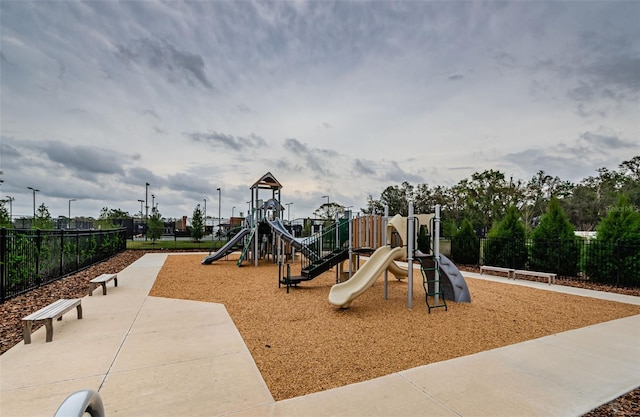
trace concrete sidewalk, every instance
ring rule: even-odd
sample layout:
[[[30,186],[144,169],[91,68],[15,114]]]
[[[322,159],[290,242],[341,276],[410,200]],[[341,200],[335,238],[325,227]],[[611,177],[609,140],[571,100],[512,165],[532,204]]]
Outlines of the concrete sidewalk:
[[[224,307],[218,304],[150,297],[148,293],[167,254],[147,254],[118,274],[119,287],[109,285],[107,297],[96,290],[93,297],[83,297],[84,318],[78,321],[74,312],[67,313],[61,322],[55,322],[53,343],[44,343],[44,328],[35,331],[30,345],[18,344],[0,357],[0,416],[52,416],[62,401],[72,392],[83,389],[99,390],[104,402],[106,415],[191,416],[495,416],[578,416],[640,385],[640,316],[625,318],[472,355],[407,370],[364,382],[278,402],[273,400],[245,344]],[[516,280],[517,285],[537,286],[543,289],[640,304],[639,298]],[[487,279],[513,284],[505,278],[482,276]],[[476,274],[463,273],[467,276],[481,278]]]

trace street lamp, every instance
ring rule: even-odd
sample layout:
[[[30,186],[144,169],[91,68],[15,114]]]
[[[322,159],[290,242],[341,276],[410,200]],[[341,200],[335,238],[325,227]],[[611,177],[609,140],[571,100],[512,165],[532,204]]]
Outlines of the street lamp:
[[[144,200],[140,199],[136,200],[139,202],[140,202],[141,206],[140,212],[141,216],[141,222],[142,222],[144,214],[143,211],[143,206]]]
[[[71,221],[71,202],[73,201],[77,201],[77,199],[69,199],[68,202],[68,229],[70,229]]]
[[[150,185],[147,181],[145,184],[145,219],[144,223],[145,223],[144,231],[145,237],[145,242],[147,239],[147,232],[148,212],[149,207],[148,202],[148,189]]]
[[[152,214],[155,207],[155,196],[154,194],[150,195],[152,196],[152,206],[151,204],[152,210]]]
[[[290,223],[290,206],[294,204],[294,203],[289,202],[291,203],[285,203],[285,204],[287,207],[287,214],[288,220],[287,218],[289,225]]]
[[[322,195],[322,198],[326,198],[327,200],[327,205],[329,205],[329,197],[328,195],[324,195],[323,197]]]
[[[33,191],[33,218],[35,222],[36,212],[35,193],[41,191],[38,189],[36,189],[32,187],[26,187],[29,189]]]
[[[12,203],[15,199],[14,197],[10,196],[6,196],[10,205],[10,211],[9,220],[10,226],[12,223]]]
[[[204,198],[204,223],[205,235],[206,233],[207,218],[206,215],[206,204],[207,200],[208,199]]]
[[[219,196],[219,208],[218,217],[219,221],[218,230],[218,234],[220,234],[221,226],[221,188],[217,188],[217,189]]]

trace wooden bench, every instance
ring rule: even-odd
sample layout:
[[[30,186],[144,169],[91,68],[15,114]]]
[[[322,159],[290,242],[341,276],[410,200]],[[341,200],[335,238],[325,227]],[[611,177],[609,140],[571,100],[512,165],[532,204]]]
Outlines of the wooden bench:
[[[516,275],[521,275],[537,277],[547,278],[548,282],[549,285],[554,284],[555,284],[555,280],[557,276],[557,274],[553,273],[539,272],[535,271],[521,270],[515,270],[514,273],[514,280]]]
[[[507,274],[507,278],[510,279],[512,278],[515,279],[514,273],[516,269],[510,268],[500,267],[484,265],[480,265],[480,275],[484,274],[484,272],[489,271],[505,273]]]
[[[103,274],[91,280],[90,279],[89,296],[92,296],[93,292],[98,285],[102,285],[103,295],[107,294],[106,284],[110,281],[114,279],[115,287],[117,287],[117,274]]]
[[[25,344],[31,344],[31,332],[33,323],[37,321],[43,321],[46,328],[46,342],[51,342],[53,337],[53,319],[62,320],[62,315],[76,307],[78,319],[82,319],[82,312],[81,299],[61,299],[27,316],[22,319],[23,327],[23,338]]]

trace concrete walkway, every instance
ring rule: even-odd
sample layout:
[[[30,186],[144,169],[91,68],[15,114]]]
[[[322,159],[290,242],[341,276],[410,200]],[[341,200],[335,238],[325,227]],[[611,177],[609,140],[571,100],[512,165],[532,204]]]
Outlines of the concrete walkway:
[[[411,369],[368,381],[278,402],[273,400],[247,348],[224,307],[218,304],[150,297],[148,293],[167,254],[147,254],[118,274],[119,287],[114,288],[110,282],[107,297],[98,288],[92,297],[83,297],[84,318],[79,321],[71,311],[59,322],[55,322],[53,343],[44,343],[44,327],[34,332],[31,345],[18,344],[0,357],[0,416],[52,416],[62,401],[71,393],[83,389],[98,389],[104,402],[107,417],[116,415],[157,416],[535,416],[578,416],[640,385],[640,316],[629,317],[455,359]],[[640,305],[640,298],[496,277],[483,276],[484,279],[636,304]],[[468,277],[480,278],[479,274],[463,273]]]

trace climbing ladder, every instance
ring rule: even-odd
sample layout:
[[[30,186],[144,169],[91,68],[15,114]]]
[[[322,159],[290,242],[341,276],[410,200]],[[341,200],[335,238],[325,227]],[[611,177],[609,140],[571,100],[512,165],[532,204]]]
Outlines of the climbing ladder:
[[[237,262],[238,267],[242,266],[242,263],[245,257],[251,246],[251,243],[253,239],[257,227],[253,227],[250,234],[249,235],[244,246],[241,254]]]
[[[425,299],[429,314],[432,309],[444,307],[446,312],[448,309],[445,297],[445,290],[441,280],[441,272],[439,262],[439,234],[435,224],[436,217],[430,219],[429,233],[426,233],[426,226],[423,232],[418,220],[417,230],[419,231],[417,250],[414,257],[419,263],[423,281],[423,287],[425,291]],[[420,251],[421,246],[427,253]],[[436,213],[439,221],[439,212]]]
[[[444,288],[440,279],[440,271],[439,260],[433,256],[428,256],[426,257],[416,257],[416,258],[420,264],[420,268],[423,279],[423,287],[425,291],[425,299],[428,309],[428,313],[430,313],[432,309],[444,307],[445,311],[449,310],[446,303]]]

